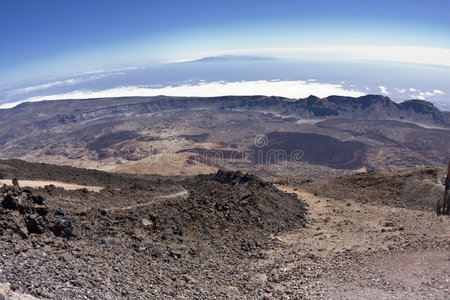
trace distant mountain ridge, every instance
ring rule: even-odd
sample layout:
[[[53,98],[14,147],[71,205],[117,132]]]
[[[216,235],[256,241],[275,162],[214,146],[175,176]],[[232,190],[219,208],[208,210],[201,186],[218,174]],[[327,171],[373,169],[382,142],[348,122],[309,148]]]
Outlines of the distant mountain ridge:
[[[58,124],[82,121],[100,117],[126,113],[146,114],[160,112],[204,109],[215,110],[244,110],[274,113],[284,116],[293,116],[304,119],[350,118],[348,119],[398,120],[448,128],[450,127],[450,112],[442,112],[430,102],[419,100],[408,100],[401,103],[395,103],[389,97],[378,95],[367,95],[356,98],[341,96],[331,96],[324,98],[320,98],[313,96],[301,99],[291,99],[280,97],[252,96],[194,97],[169,97],[165,96],[149,97],[127,97],[92,99],[47,101],[23,103],[11,109],[0,110],[0,124],[4,129],[9,124],[22,120],[32,127],[43,127],[48,128]]]
[[[215,172],[218,167],[224,166],[266,176],[277,176],[291,174],[306,176],[338,176],[359,170],[386,170],[423,165],[440,165],[450,154],[450,113],[441,111],[428,102],[419,100],[411,100],[400,103],[393,102],[388,97],[377,95],[368,95],[357,98],[336,96],[321,98],[313,96],[302,99],[261,96],[230,96],[206,98],[196,97],[130,97],[47,101],[23,103],[13,108],[0,111],[0,158],[8,159],[17,158],[32,162],[43,162],[116,172],[170,175],[204,174]],[[245,155],[247,149],[255,155],[249,159]]]
[[[241,55],[243,56],[235,55],[223,55],[221,56],[211,56],[187,61],[184,63],[219,63],[240,62],[244,61],[247,62],[251,62],[272,61],[277,61],[281,59],[273,57],[255,56],[249,56]]]

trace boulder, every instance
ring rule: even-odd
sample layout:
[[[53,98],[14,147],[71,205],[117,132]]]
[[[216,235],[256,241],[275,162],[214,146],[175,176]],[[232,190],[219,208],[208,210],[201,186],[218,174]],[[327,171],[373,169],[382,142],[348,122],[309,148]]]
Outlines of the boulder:
[[[26,217],[26,228],[27,226],[28,233],[32,233],[41,234],[44,232],[46,223],[45,219],[41,216],[37,214],[33,214]]]
[[[18,195],[10,194],[8,194],[1,203],[2,206],[7,209],[15,210],[19,209],[22,202],[22,197]]]
[[[56,213],[54,217],[50,220],[47,228],[57,236],[62,237],[68,237],[72,236],[73,228],[72,222],[63,215],[65,214],[60,214]]]

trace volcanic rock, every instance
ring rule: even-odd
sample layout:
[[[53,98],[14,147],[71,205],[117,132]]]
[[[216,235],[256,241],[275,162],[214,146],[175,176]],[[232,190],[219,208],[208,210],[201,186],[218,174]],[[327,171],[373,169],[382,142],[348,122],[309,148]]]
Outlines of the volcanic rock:
[[[72,236],[73,228],[72,222],[63,215],[65,214],[55,214],[55,216],[51,219],[50,220],[47,228],[57,236],[64,237],[68,237]]]

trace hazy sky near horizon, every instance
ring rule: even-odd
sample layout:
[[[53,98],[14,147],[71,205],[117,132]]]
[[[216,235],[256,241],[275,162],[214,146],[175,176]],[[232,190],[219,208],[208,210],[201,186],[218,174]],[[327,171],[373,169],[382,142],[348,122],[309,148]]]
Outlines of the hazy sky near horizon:
[[[148,1],[138,0],[130,1],[42,0],[38,1],[12,0],[0,0],[0,11],[1,44],[0,51],[0,80],[3,84],[28,79],[74,74],[112,68],[147,65],[172,61],[180,61],[216,55],[236,54],[323,59],[374,59],[401,62],[450,66],[450,0],[393,0],[365,1],[361,0],[255,1]]]

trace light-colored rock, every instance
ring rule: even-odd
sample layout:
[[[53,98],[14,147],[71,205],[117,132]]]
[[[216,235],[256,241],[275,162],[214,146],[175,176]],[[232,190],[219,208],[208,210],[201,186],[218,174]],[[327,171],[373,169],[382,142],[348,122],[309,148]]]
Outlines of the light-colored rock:
[[[0,300],[35,300],[39,299],[30,295],[26,294],[17,293],[12,291],[9,283],[0,283]]]

